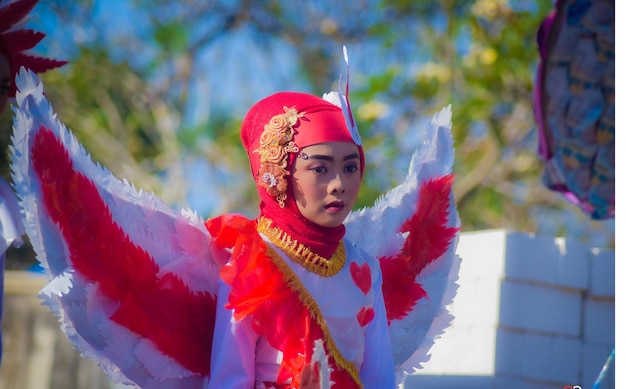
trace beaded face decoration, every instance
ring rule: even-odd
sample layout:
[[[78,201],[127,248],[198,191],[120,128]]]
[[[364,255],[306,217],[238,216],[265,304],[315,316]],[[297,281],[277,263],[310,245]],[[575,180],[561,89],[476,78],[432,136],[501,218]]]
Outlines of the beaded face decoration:
[[[260,138],[259,149],[254,150],[260,154],[260,160],[261,164],[257,179],[259,185],[265,188],[268,194],[275,197],[281,208],[285,206],[284,202],[287,197],[286,191],[288,186],[286,177],[290,174],[286,169],[288,161],[288,153],[297,153],[299,149],[294,142],[294,131],[293,126],[297,123],[299,119],[305,115],[305,112],[300,113],[293,107],[289,107],[283,106],[285,113],[273,116],[265,126]]]

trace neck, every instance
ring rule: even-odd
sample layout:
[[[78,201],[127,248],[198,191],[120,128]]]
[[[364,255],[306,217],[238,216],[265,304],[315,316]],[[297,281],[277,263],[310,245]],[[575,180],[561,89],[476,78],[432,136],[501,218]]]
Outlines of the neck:
[[[305,218],[298,212],[293,212],[288,209],[289,205],[284,208],[280,208],[275,202],[267,202],[263,201],[261,205],[261,216],[271,221],[272,226],[278,228],[295,240],[296,240],[314,253],[322,257],[329,258],[333,255],[339,246],[339,244],[345,233],[345,227],[343,224],[336,227],[323,227],[311,222]]]
[[[336,275],[343,267],[346,260],[344,243],[340,241],[337,250],[329,257],[324,257],[315,253],[301,243],[294,239],[281,229],[272,225],[272,221],[264,217],[260,217],[257,226],[257,230],[266,236],[268,240],[276,246],[292,260],[300,265],[309,271],[325,277],[330,277]]]

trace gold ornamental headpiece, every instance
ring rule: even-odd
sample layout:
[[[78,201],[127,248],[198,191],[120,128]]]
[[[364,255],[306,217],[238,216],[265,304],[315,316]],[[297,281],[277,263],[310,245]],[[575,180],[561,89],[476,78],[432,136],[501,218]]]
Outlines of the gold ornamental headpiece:
[[[286,192],[288,187],[287,176],[291,173],[287,170],[288,160],[288,153],[297,153],[299,149],[294,142],[294,126],[300,118],[304,116],[304,112],[299,113],[294,107],[289,107],[283,106],[284,113],[273,116],[265,126],[259,141],[259,148],[254,152],[258,152],[260,156],[260,167],[257,178],[258,185],[264,187],[268,194],[275,197],[281,208],[285,206],[284,202],[287,196]]]

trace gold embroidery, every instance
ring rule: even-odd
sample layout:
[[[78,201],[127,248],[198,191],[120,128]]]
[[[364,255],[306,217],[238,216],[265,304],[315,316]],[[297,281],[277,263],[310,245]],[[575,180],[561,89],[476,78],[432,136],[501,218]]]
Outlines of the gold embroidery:
[[[297,276],[283,260],[281,256],[271,247],[267,246],[267,253],[274,264],[281,272],[289,288],[295,291],[298,298],[301,302],[309,311],[313,320],[318,323],[323,333],[325,346],[328,350],[328,354],[332,357],[339,367],[348,372],[359,387],[363,389],[363,385],[360,380],[358,370],[351,362],[344,357],[338,349],[331,335],[327,325],[323,318],[321,311],[314,298],[308,292]]]
[[[313,252],[307,247],[295,240],[280,228],[271,226],[271,220],[260,216],[258,222],[257,230],[265,235],[271,242],[282,250],[286,255],[309,271],[324,277],[330,277],[336,275],[342,268],[346,262],[345,247],[343,241],[340,242],[338,247],[329,260]]]
[[[254,151],[260,153],[260,158],[261,166],[259,170],[257,180],[259,185],[265,188],[270,195],[275,197],[281,208],[285,206],[284,202],[287,197],[286,193],[287,189],[287,183],[286,176],[290,175],[286,168],[288,160],[288,153],[297,153],[299,149],[294,142],[294,131],[293,127],[297,122],[299,118],[305,115],[305,112],[300,113],[293,107],[287,107],[283,107],[285,113],[277,115],[271,118],[269,122],[265,125],[259,141],[259,149]]]

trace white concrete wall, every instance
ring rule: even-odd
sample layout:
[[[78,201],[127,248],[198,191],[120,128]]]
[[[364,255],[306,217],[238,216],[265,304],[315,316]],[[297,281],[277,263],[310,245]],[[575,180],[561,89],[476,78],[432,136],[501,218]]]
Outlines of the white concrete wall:
[[[494,230],[461,234],[458,252],[462,259],[458,294],[451,308],[455,319],[442,338],[436,341],[431,351],[432,359],[419,371],[406,379],[405,389],[419,388],[440,389],[455,388],[559,389],[567,385],[581,385],[584,389],[591,388],[605,361],[615,347],[615,255],[613,250],[599,250],[569,239],[545,237],[501,230]],[[615,389],[613,366],[600,389]]]

